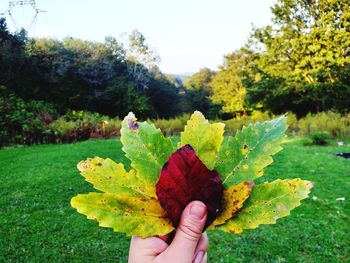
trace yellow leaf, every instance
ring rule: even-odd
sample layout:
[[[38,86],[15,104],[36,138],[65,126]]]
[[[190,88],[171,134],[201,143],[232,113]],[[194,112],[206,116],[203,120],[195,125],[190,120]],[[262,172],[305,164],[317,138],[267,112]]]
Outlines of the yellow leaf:
[[[238,184],[224,190],[222,204],[222,212],[218,216],[214,222],[208,227],[209,231],[215,229],[215,226],[224,224],[227,220],[235,216],[239,212],[242,207],[244,202],[248,199],[252,190],[253,183],[245,182]]]
[[[191,145],[200,159],[206,166],[209,170],[213,170],[216,162],[216,157],[224,138],[223,136],[224,130],[224,123],[217,123],[211,124],[206,120],[204,116],[201,112],[195,111],[192,115],[186,126],[181,134],[181,139],[179,143],[179,149],[187,144]]]
[[[170,221],[167,217],[165,210],[161,207],[157,199],[152,198],[148,199],[132,196],[120,194],[102,193],[90,193],[88,194],[80,194],[72,198],[71,203],[72,207],[76,208],[78,212],[86,215],[88,219],[97,220],[101,227],[111,227],[116,232],[125,232],[128,236],[135,235],[144,237],[156,235],[164,235],[169,233],[174,229]]]
[[[132,195],[135,194],[139,194],[144,195],[150,197],[156,197],[155,190],[153,186],[146,183],[139,178],[138,177],[135,170],[132,169],[128,172],[126,172],[122,163],[116,163],[109,158],[103,159],[99,157],[89,158],[86,160],[80,162],[77,166],[81,173],[81,175],[85,177],[86,181],[90,182],[96,189],[104,192],[113,193],[127,193]]]
[[[312,184],[310,181],[305,181],[298,178],[296,179],[291,179],[281,180],[279,179],[269,183],[268,182],[255,186],[248,200],[244,204],[243,209],[239,212],[237,216],[229,220],[224,224],[217,227],[217,229],[228,232],[240,234],[245,229],[253,229],[262,224],[275,224],[277,219],[284,217],[289,215],[291,210],[295,208],[301,204],[300,201],[308,197]]]

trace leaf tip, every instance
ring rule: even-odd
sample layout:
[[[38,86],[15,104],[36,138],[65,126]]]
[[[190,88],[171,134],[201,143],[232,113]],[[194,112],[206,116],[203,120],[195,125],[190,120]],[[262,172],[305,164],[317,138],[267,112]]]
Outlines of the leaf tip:
[[[70,201],[70,204],[73,208],[77,209],[77,202],[76,204],[77,200],[77,199],[79,195],[75,195],[77,196],[72,197]]]
[[[310,181],[306,181],[308,180],[304,181],[306,182],[306,185],[310,191],[314,186],[314,182]]]
[[[138,124],[137,119],[133,112],[129,112],[129,113],[125,118],[127,121],[128,126],[130,130],[134,130],[138,129]]]
[[[197,111],[194,111],[193,115],[200,116],[200,117],[204,117],[203,113],[199,111],[195,110]]]

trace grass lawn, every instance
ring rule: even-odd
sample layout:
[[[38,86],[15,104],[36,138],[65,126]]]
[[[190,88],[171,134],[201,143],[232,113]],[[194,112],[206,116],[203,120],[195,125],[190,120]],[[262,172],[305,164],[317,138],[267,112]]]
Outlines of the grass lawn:
[[[125,160],[119,140],[93,140],[67,145],[46,145],[12,148],[0,150],[0,262],[89,262],[127,262],[129,239],[122,234],[115,233],[110,229],[98,227],[96,222],[88,220],[70,207],[70,198],[78,193],[86,193],[94,190],[79,174],[75,166],[81,160],[92,156],[109,157],[118,162]],[[261,181],[279,178],[294,178],[299,177],[313,181],[314,185],[310,198],[302,202],[302,206],[294,210],[289,217],[280,219],[276,225],[262,226],[255,230],[249,230],[241,235],[233,235],[220,232],[209,232],[210,245],[209,254],[209,262],[350,262],[350,224],[349,220],[350,210],[349,202],[350,194],[350,161],[333,155],[341,151],[350,152],[350,147],[338,147],[334,146],[322,147],[306,147],[301,145],[300,141],[293,141],[284,145],[285,150],[275,156],[275,162],[265,170],[265,175]],[[340,197],[345,197],[346,201],[336,201]]]

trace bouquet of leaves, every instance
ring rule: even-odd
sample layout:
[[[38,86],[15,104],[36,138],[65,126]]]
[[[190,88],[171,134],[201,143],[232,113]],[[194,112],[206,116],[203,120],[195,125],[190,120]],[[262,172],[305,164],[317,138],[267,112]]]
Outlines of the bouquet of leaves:
[[[254,185],[254,181],[263,175],[263,169],[273,162],[272,156],[282,149],[281,144],[287,128],[285,116],[262,123],[251,124],[224,141],[224,123],[209,123],[201,113],[197,111],[192,114],[180,136],[180,140],[176,148],[171,139],[163,136],[162,132],[153,125],[146,122],[138,122],[133,113],[129,113],[122,122],[121,135],[122,149],[131,163],[128,172],[122,163],[116,163],[110,159],[90,158],[78,164],[78,168],[87,181],[91,183],[99,192],[78,195],[72,198],[71,205],[90,219],[98,221],[101,227],[111,227],[117,232],[145,237],[157,235],[161,236],[170,233],[177,227],[182,211],[190,201],[199,200],[206,204],[208,213],[206,227],[210,230],[216,229],[232,233],[242,233],[244,229],[253,229],[262,224],[274,224],[278,218],[288,216],[291,210],[300,205],[300,201],[307,197],[312,187],[312,182],[296,179],[277,180]]]

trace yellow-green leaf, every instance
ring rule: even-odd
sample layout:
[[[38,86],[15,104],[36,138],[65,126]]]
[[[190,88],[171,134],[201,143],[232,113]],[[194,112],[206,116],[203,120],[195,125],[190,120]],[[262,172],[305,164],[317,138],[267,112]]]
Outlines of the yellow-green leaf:
[[[216,227],[217,229],[232,233],[242,233],[244,229],[253,229],[262,224],[275,224],[277,219],[284,217],[289,215],[291,210],[300,205],[300,200],[307,198],[311,188],[312,188],[312,184],[310,181],[306,181],[299,179],[276,180],[270,183],[265,183],[255,186],[248,200],[244,203],[243,208],[237,215],[237,216],[229,220],[224,224]]]
[[[88,219],[98,220],[100,227],[111,227],[115,232],[125,232],[128,236],[135,235],[144,237],[156,235],[164,235],[172,231],[173,227],[164,210],[156,199],[148,199],[137,197],[132,197],[128,195],[105,193],[90,193],[88,194],[78,195],[72,198],[71,203],[72,207],[76,208],[78,212],[86,215]]]
[[[121,134],[121,141],[123,145],[122,150],[126,153],[126,157],[131,160],[131,167],[135,169],[139,178],[150,185],[155,185],[159,177],[161,169],[170,156],[174,151],[173,145],[170,139],[164,137],[160,129],[156,129],[154,125],[146,122],[138,123],[133,113],[129,113],[124,119],[122,123]]]
[[[227,188],[235,184],[246,181],[251,181],[263,175],[263,169],[273,162],[272,156],[283,148],[280,145],[284,137],[287,126],[285,116],[278,117],[279,118],[261,123],[250,124],[250,125],[237,132],[235,137],[230,136],[227,143],[223,144],[218,155],[218,159],[215,168],[221,175],[224,184]]]
[[[215,220],[207,229],[211,230],[215,229],[215,226],[224,224],[228,220],[233,217],[239,212],[242,207],[244,202],[248,199],[252,190],[253,184],[254,183],[244,182],[233,186],[228,189],[225,189],[223,193],[222,204],[222,211]]]
[[[200,160],[205,164],[207,168],[211,170],[214,168],[217,154],[223,141],[224,125],[223,123],[218,123],[210,124],[205,118],[201,112],[195,111],[192,115],[186,126],[181,134],[181,138],[179,144],[179,148],[189,144],[192,146]]]
[[[77,166],[81,173],[81,175],[85,177],[86,181],[90,182],[97,189],[104,192],[113,193],[121,193],[119,194],[127,193],[131,195],[136,195],[140,194],[145,195],[149,197],[155,197],[155,190],[154,186],[148,184],[143,181],[137,177],[136,171],[132,169],[128,172],[126,172],[122,163],[116,163],[109,158],[103,159],[99,157],[89,158],[86,160],[80,162]]]

